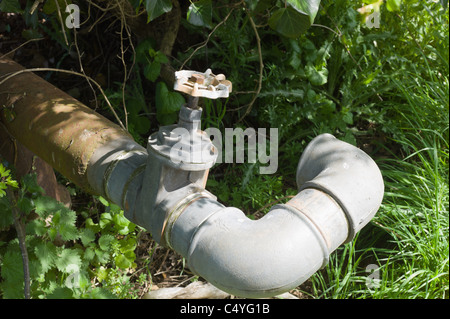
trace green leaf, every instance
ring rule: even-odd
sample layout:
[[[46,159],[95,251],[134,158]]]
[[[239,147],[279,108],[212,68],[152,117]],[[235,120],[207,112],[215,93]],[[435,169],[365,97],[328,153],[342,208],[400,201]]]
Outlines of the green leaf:
[[[170,92],[164,82],[158,82],[156,87],[155,104],[156,102],[157,118],[158,122],[163,125],[173,124],[177,120],[178,112],[185,101],[182,95],[177,92]]]
[[[80,269],[81,265],[81,260],[80,256],[77,251],[73,249],[61,248],[57,255],[55,259],[55,264],[58,270],[65,273],[72,274],[76,269]]]
[[[270,0],[245,0],[246,3],[249,9],[255,14],[265,11],[269,9],[273,6],[273,2]]]
[[[47,297],[49,299],[72,299],[74,298],[74,294],[72,290],[66,287],[58,287],[52,291]]]
[[[21,254],[19,250],[9,248],[6,252],[2,257],[1,270],[1,277],[5,280],[19,284],[22,283],[22,285],[24,280],[23,273],[23,263]],[[23,289],[22,291],[22,297],[23,295]]]
[[[92,229],[88,228],[84,228],[80,233],[80,238],[83,245],[86,246],[95,240],[95,234]]]
[[[159,51],[157,51],[154,56],[154,61],[159,63],[164,64],[169,62],[168,58],[161,52]]]
[[[103,229],[112,222],[112,217],[110,213],[102,213],[100,218],[99,225],[101,229]]]
[[[281,8],[275,11],[269,19],[269,26],[274,30],[286,37],[295,38],[299,36],[305,32],[309,28],[311,24],[308,16],[304,14],[300,13],[291,7]]]
[[[386,5],[387,8],[389,12],[399,11],[401,7],[402,1],[400,0],[387,0]]]
[[[36,173],[32,173],[34,174],[28,174],[23,177],[21,181],[23,186],[25,187],[25,190],[31,193],[33,193],[44,194],[45,192],[43,188],[38,185],[37,180]]]
[[[23,213],[27,215],[34,209],[34,204],[32,200],[30,198],[26,197],[21,197],[23,198],[19,198],[17,202],[17,208]]]
[[[309,62],[305,67],[305,73],[307,77],[311,84],[316,85],[322,85],[326,83],[327,83],[328,75],[328,70],[324,67],[323,67],[319,70],[316,69],[313,64]]]
[[[76,218],[76,213],[66,208],[65,210],[56,212],[53,217],[51,223],[53,227],[52,228],[56,229],[59,234],[60,234],[62,239],[66,241],[69,240],[76,240],[79,236],[78,230],[75,224]],[[54,233],[51,234],[54,235]]]
[[[98,233],[101,229],[101,226],[100,228],[99,224],[93,222],[92,218],[87,218],[85,222],[86,224],[86,228],[91,229],[94,233]]]
[[[40,263],[41,264],[43,273],[45,273],[53,267],[55,263],[56,255],[56,248],[52,243],[46,242],[48,243],[42,242],[38,244],[34,247],[34,252]]]
[[[139,63],[147,63],[147,54],[153,47],[152,41],[148,39],[147,39],[138,44],[138,45],[135,50],[136,52],[136,62]]]
[[[145,7],[148,15],[148,19],[147,23],[153,20],[163,14],[171,11],[172,9],[172,1],[170,0],[145,0]]]
[[[27,235],[33,235],[42,236],[46,234],[47,233],[47,229],[45,221],[41,219],[36,219],[29,221],[26,225],[26,231]]]
[[[320,2],[320,0],[286,0],[286,3],[300,13],[309,17],[310,23],[311,24],[312,24],[317,14],[319,8]]]
[[[157,81],[155,80],[159,77],[161,68],[161,64],[157,62],[152,62],[154,63],[149,63],[145,65],[144,70],[144,76],[149,80],[152,82]]]
[[[114,259],[116,266],[122,269],[126,269],[131,267],[132,265],[132,261],[130,261],[125,255],[119,254],[121,255],[117,255]]]
[[[93,289],[92,290],[90,293],[90,297],[93,299],[117,299],[117,297],[112,293],[108,290],[104,288],[98,287],[97,287]]]
[[[95,254],[97,257],[99,263],[105,263],[109,262],[110,255],[108,251],[106,251],[99,249],[95,249]]]
[[[35,211],[40,217],[44,218],[48,217],[48,215],[55,213],[58,211],[65,211],[70,210],[61,203],[57,201],[53,198],[46,196],[38,196],[34,201],[35,207]]]
[[[5,198],[0,198],[0,230],[4,229],[8,227],[14,223],[14,220],[10,209],[10,205],[7,199]]]
[[[99,266],[95,272],[97,279],[101,282],[107,279],[108,278],[109,270],[109,269],[102,266]]]
[[[354,124],[353,123],[353,113],[349,111],[350,112],[345,113],[342,118],[344,122],[350,125]]]
[[[55,12],[58,8],[55,0],[50,0],[52,1],[45,1],[45,3],[43,7],[43,12],[48,15],[49,15]],[[61,12],[67,6],[65,5],[71,4],[71,1],[62,0],[58,0],[59,8],[62,8]]]
[[[94,248],[90,247],[88,247],[84,252],[83,257],[83,261],[88,261],[88,262],[92,261],[95,256],[95,252]]]
[[[130,256],[130,259],[133,255],[135,258],[134,251],[137,247],[137,243],[135,239],[131,237],[126,240],[122,239],[119,243],[120,243],[120,251],[125,254],[132,253],[132,254],[126,256]]]
[[[193,25],[203,27],[212,28],[212,0],[200,0],[195,2],[191,2],[187,14],[187,21]]]
[[[98,196],[99,201],[106,207],[108,207],[110,204],[106,199],[101,196]]]
[[[0,10],[1,12],[16,13],[23,13],[23,10],[21,9],[20,2],[16,0],[2,0],[0,3]]]
[[[104,234],[106,235],[102,235],[99,240],[99,245],[102,250],[107,251],[110,249],[111,243],[115,240],[114,236],[113,236],[109,234]]]
[[[116,214],[113,216],[113,220],[115,224],[115,229],[118,233],[122,235],[126,235],[132,231],[134,230],[135,226],[134,224],[130,222],[127,218],[123,216],[123,213],[118,213],[120,214]]]
[[[268,22],[270,27],[286,37],[296,38],[305,32],[312,24],[317,14],[319,8],[320,0],[287,0],[288,7],[277,9],[270,18]]]

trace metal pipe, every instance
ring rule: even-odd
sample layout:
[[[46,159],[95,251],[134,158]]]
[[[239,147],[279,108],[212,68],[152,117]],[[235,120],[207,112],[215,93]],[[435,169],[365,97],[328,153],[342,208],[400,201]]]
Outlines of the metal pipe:
[[[357,231],[368,223],[380,206],[384,190],[384,186],[381,174],[377,166],[367,154],[353,146],[338,140],[329,134],[323,134],[312,140],[303,154],[298,165],[297,179],[300,193],[284,205],[276,205],[260,220],[250,220],[238,208],[228,208],[211,199],[204,198],[191,202],[171,228],[169,245],[185,257],[189,268],[223,290],[235,295],[249,297],[266,297],[280,294],[298,286],[327,263],[329,254],[342,244],[352,239]]]
[[[95,150],[103,146],[109,147],[120,146],[119,150],[132,148],[146,150],[134,141],[129,133],[88,107],[35,74],[27,71],[19,64],[3,56],[0,60],[0,87],[0,101],[1,121],[8,131],[26,147],[45,161],[62,174],[84,189],[95,192],[88,181],[86,172],[88,164]],[[3,82],[6,76],[16,74],[9,79]]]
[[[351,240],[359,230],[367,224],[377,211],[383,198],[384,186],[381,174],[375,162],[364,152],[327,134],[321,135],[312,140],[303,153],[298,165],[296,178],[299,189],[299,194],[284,205],[276,205],[261,220],[249,220],[240,209],[222,206],[205,188],[209,168],[214,164],[217,153],[208,137],[197,129],[202,109],[182,108],[179,125],[164,127],[150,137],[147,150],[132,140],[128,133],[37,76],[25,72],[0,86],[0,105],[4,105],[2,109],[2,121],[12,135],[64,175],[89,191],[102,195],[123,208],[127,218],[150,231],[156,241],[175,250],[185,257],[189,267],[196,273],[227,292],[244,297],[264,297],[276,295],[296,287],[327,263],[329,254],[343,243]],[[22,69],[16,63],[2,58],[0,62],[0,76]],[[174,162],[170,157],[172,147],[182,145],[182,161]],[[187,130],[189,134],[175,135],[180,128]],[[13,111],[13,118],[6,117],[8,108]]]

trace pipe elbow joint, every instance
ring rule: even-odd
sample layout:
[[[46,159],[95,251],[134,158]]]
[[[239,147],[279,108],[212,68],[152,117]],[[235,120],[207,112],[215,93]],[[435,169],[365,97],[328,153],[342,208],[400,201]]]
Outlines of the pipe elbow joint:
[[[339,203],[347,217],[349,225],[349,233],[345,242],[351,241],[354,237],[374,216],[380,207],[384,193],[384,184],[381,172],[374,160],[363,151],[354,146],[339,140],[329,134],[322,134],[313,139],[302,154],[297,168],[296,181],[300,191],[310,188],[321,190],[330,196]]]

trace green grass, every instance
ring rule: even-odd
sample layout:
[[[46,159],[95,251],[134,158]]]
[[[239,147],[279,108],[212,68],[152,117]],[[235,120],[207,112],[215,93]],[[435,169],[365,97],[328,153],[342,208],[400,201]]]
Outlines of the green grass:
[[[441,75],[437,77],[428,69],[429,80],[419,73],[401,74],[402,82],[392,77],[395,88],[384,107],[388,107],[390,116],[385,125],[390,137],[386,144],[379,144],[389,154],[388,158],[378,160],[385,182],[385,195],[382,206],[367,230],[363,231],[350,243],[340,248],[333,254],[327,267],[311,278],[313,296],[321,298],[396,298],[400,299],[425,298],[449,298],[449,141],[449,113],[448,79]],[[378,265],[378,282],[371,286],[370,276],[374,277],[374,273],[365,268],[370,264]]]

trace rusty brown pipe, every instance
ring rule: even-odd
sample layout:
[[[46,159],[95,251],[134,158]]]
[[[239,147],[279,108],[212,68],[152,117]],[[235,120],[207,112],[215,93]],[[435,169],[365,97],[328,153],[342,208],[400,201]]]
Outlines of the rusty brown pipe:
[[[2,83],[6,77],[24,69],[21,65],[7,58],[0,58],[0,111],[0,119],[10,134],[25,146],[48,163],[63,175],[82,188],[95,193],[99,193],[92,188],[87,179],[87,166],[92,155],[96,149],[115,140],[123,140],[135,143],[130,134],[120,127],[32,72],[26,72],[15,75]]]

